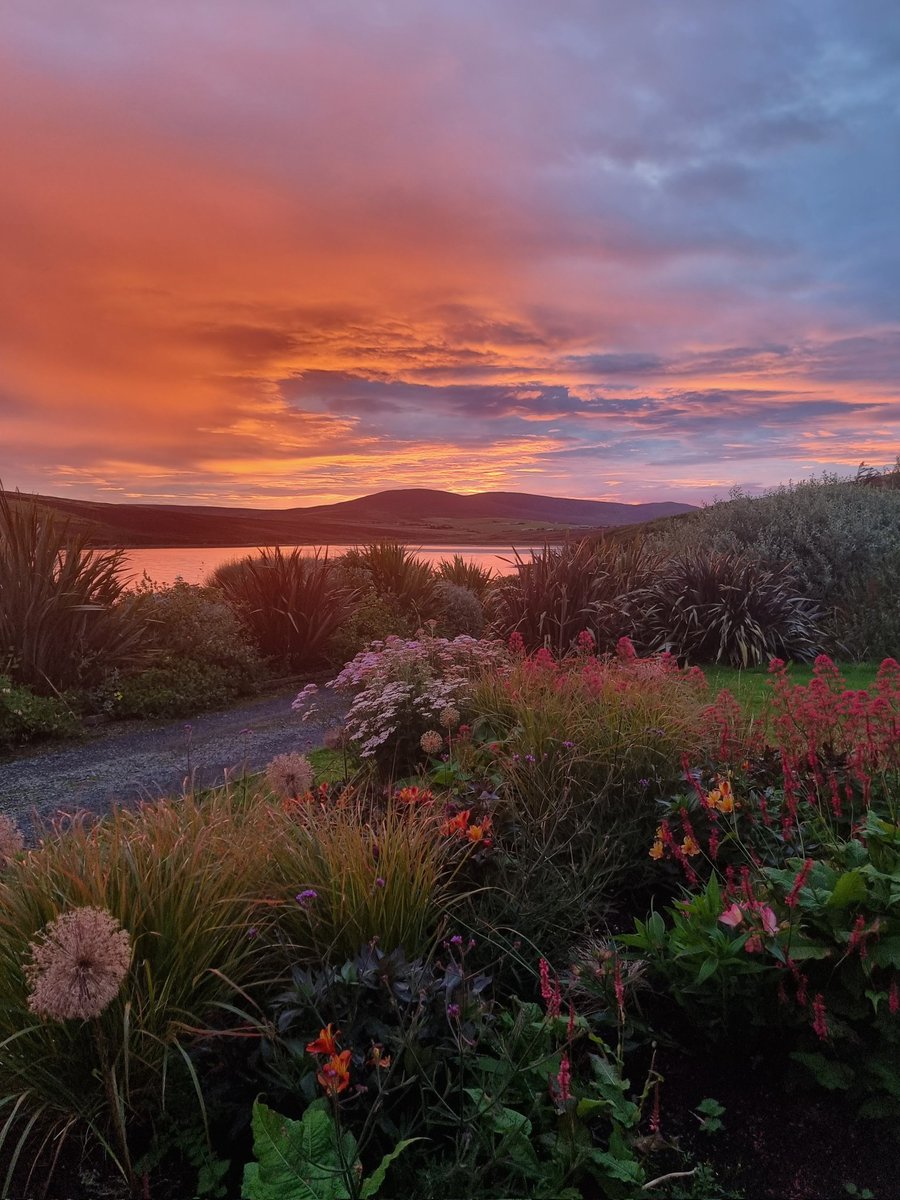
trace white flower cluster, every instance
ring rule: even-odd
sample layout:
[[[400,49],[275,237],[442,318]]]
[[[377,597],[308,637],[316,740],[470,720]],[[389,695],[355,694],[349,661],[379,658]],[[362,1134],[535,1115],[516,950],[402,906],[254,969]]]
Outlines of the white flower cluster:
[[[356,692],[346,723],[347,733],[359,747],[361,757],[371,757],[380,749],[401,738],[417,743],[423,732],[436,726],[448,709],[465,711],[472,679],[483,670],[499,666],[507,660],[507,651],[502,643],[463,635],[451,640],[424,634],[411,640],[394,637],[372,644],[353,659],[328,685],[338,690]],[[308,685],[293,704],[295,710],[308,713],[314,704],[315,686]]]

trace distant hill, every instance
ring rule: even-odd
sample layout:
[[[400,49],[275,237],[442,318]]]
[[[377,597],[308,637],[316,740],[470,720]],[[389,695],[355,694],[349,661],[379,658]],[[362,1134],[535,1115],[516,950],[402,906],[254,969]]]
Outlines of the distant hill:
[[[333,504],[281,510],[203,506],[105,503],[47,496],[18,496],[19,501],[35,501],[67,519],[96,546],[217,546],[348,543],[392,539],[413,543],[460,544],[508,544],[564,538],[571,530],[583,533],[641,523],[694,510],[694,506],[670,502],[631,504],[554,497],[512,492],[490,492],[466,495],[431,489],[395,489]]]

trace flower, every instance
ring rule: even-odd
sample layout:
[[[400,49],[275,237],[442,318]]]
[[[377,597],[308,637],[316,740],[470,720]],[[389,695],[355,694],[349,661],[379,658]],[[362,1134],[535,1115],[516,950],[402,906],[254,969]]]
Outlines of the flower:
[[[448,1005],[446,1010],[448,1018],[452,1020],[458,1019],[460,1015],[460,1005],[453,1003]]]
[[[729,927],[734,928],[738,926],[743,920],[743,912],[740,906],[736,903],[732,903],[718,918],[719,922],[724,924]]]
[[[424,753],[430,755],[434,755],[439,753],[443,745],[443,738],[441,734],[434,730],[429,730],[422,734],[420,741],[420,746]]]
[[[338,1095],[348,1088],[350,1080],[350,1063],[352,1051],[348,1049],[330,1056],[317,1074],[317,1080],[327,1094],[334,1096]]]
[[[24,839],[22,833],[13,819],[5,814],[0,814],[0,869],[9,864],[22,850],[24,846]]]
[[[283,799],[295,799],[310,791],[314,782],[314,769],[306,757],[297,753],[277,755],[267,766],[265,774],[267,784],[274,794]]]
[[[130,935],[110,912],[86,905],[64,913],[46,927],[41,940],[30,944],[32,960],[24,969],[31,991],[27,1005],[33,1013],[55,1020],[97,1018],[116,997],[128,971],[131,959]]]
[[[813,1015],[812,1026],[815,1033],[822,1040],[827,1040],[829,1033],[827,1021],[825,1002],[822,994],[818,993],[814,998],[812,1004],[812,1011]]]
[[[341,1031],[334,1033],[330,1022],[325,1028],[321,1029],[318,1038],[307,1044],[306,1053],[315,1055],[334,1055],[338,1053],[337,1041]]]
[[[384,1054],[384,1047],[379,1043],[373,1042],[370,1051],[369,1057],[367,1061],[369,1066],[375,1069],[388,1069],[391,1064],[391,1057]]]
[[[700,846],[693,837],[689,835],[683,841],[681,845],[681,850],[684,855],[688,857],[694,856],[700,853]]]
[[[461,811],[443,823],[441,830],[442,835],[447,836],[451,836],[457,833],[465,835],[467,831],[471,809],[466,809]]]
[[[425,789],[421,789],[417,786],[409,786],[398,789],[394,794],[394,798],[404,804],[425,804],[430,803],[433,799],[433,793],[429,790]]]
[[[318,898],[318,893],[313,889],[305,889],[296,895],[295,899],[301,907],[306,908],[314,901]]]
[[[485,816],[480,823],[469,825],[465,832],[465,836],[468,841],[473,844],[480,843],[486,846],[490,845],[491,841],[490,834],[492,827],[492,818]]]
[[[767,905],[760,905],[757,909],[764,931],[773,936],[778,931],[778,919],[773,909]]]
[[[460,719],[460,713],[458,709],[451,705],[449,705],[440,712],[439,717],[440,724],[445,728],[449,730],[453,730],[459,725]]]
[[[662,840],[656,839],[653,843],[649,852],[649,856],[655,860],[658,860],[662,858],[664,854],[664,846]]]

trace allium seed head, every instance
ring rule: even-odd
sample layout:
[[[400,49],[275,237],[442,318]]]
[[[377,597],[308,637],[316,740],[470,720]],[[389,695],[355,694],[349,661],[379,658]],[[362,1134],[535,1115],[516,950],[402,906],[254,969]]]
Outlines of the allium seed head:
[[[30,943],[32,961],[25,966],[25,974],[31,990],[28,1002],[29,1009],[36,1014],[53,1020],[88,1019],[99,1016],[115,998],[129,969],[131,954],[130,935],[108,911],[86,906],[64,913],[46,927],[40,940]]]
[[[439,716],[440,724],[445,728],[449,730],[453,730],[459,725],[460,719],[460,714],[458,709],[451,705],[443,709]]]
[[[293,799],[311,790],[314,782],[314,769],[306,757],[297,753],[278,755],[271,761],[266,769],[266,781],[272,792],[282,799]]]
[[[426,754],[433,755],[439,753],[443,745],[443,740],[442,736],[439,732],[432,730],[424,732],[420,739],[420,744],[421,748]]]

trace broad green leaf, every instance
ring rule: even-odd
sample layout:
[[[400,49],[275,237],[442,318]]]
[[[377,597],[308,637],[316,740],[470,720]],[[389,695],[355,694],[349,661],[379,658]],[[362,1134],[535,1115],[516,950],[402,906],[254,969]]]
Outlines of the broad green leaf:
[[[866,899],[867,887],[865,879],[858,869],[855,868],[840,875],[835,883],[830,897],[827,902],[828,907],[843,908]]]
[[[333,1121],[323,1101],[317,1101],[308,1107],[300,1121],[285,1118],[257,1100],[253,1108],[252,1124],[255,1154],[258,1161],[245,1167],[242,1194],[244,1200],[350,1200],[351,1196],[337,1152]]]

